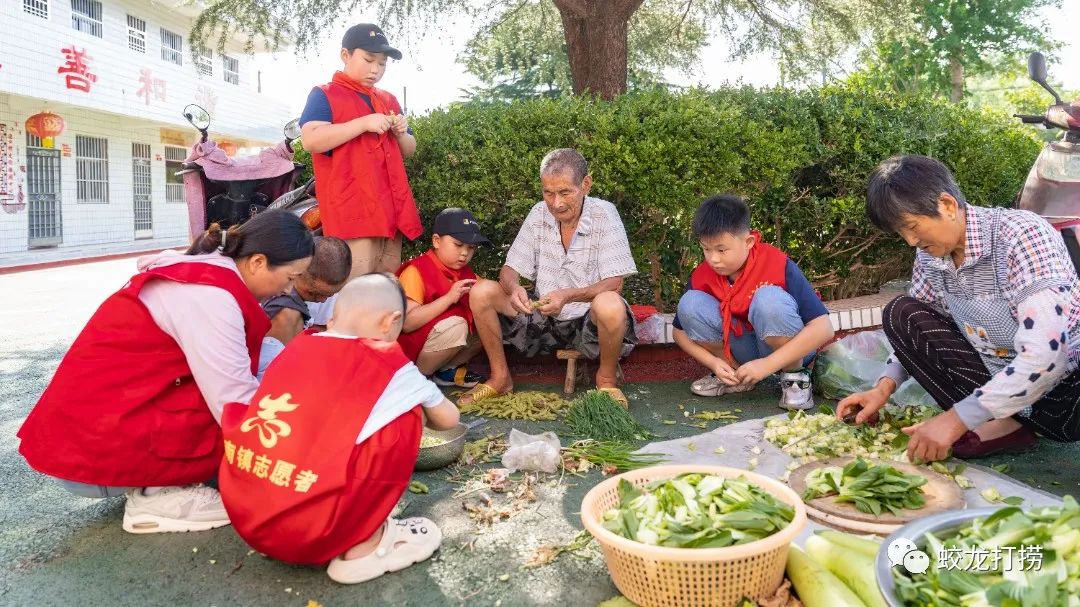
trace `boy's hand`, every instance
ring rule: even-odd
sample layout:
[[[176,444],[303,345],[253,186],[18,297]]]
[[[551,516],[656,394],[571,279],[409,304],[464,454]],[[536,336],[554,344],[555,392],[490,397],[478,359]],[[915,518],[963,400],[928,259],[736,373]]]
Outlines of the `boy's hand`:
[[[752,385],[761,381],[773,373],[768,364],[764,359],[760,358],[741,364],[734,372],[740,384],[745,385]]]
[[[469,292],[476,281],[475,279],[466,279],[455,282],[445,296],[452,303],[457,303],[461,298],[463,296]]]
[[[406,134],[408,129],[408,121],[404,115],[394,115],[392,118],[392,130],[396,136],[400,136]]]
[[[370,132],[378,134],[382,134],[391,129],[393,125],[391,117],[384,114],[373,113],[356,119],[365,132]]]
[[[733,386],[738,384],[739,380],[731,366],[727,362],[721,358],[717,357],[714,364],[711,369],[715,376],[728,386]]]

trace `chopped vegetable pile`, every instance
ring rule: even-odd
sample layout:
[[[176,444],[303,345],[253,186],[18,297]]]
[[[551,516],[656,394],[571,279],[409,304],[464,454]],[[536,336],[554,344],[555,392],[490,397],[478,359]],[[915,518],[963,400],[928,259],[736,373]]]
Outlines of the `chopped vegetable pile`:
[[[849,425],[836,418],[833,411],[824,406],[819,413],[809,414],[801,411],[789,415],[787,419],[767,419],[763,437],[792,457],[801,458],[802,463],[835,456],[858,456],[900,461],[906,461],[905,451],[909,437],[899,430],[935,415],[938,411],[931,407],[922,406],[891,411],[887,408],[880,411],[880,422],[876,425]]]
[[[426,448],[433,447],[445,444],[448,442],[447,440],[439,437],[433,436],[425,435],[421,437],[420,444],[420,448]]]
[[[925,505],[922,486],[928,481],[924,476],[905,474],[891,466],[870,464],[860,457],[841,468],[834,466],[814,470],[807,475],[807,487],[802,496],[805,501],[825,496],[837,496],[835,502],[853,503],[859,511],[877,516],[886,510],[895,515],[899,515],[902,509],[918,509]]]
[[[748,543],[770,536],[787,526],[794,517],[794,509],[743,478],[732,479],[689,472],[675,478],[655,481],[640,490],[624,479],[619,482],[620,506],[604,512],[603,527],[625,538],[652,545],[686,548],[716,548]]]
[[[1080,603],[1080,508],[1074,498],[1066,495],[1063,505],[1022,510],[1016,507],[1003,508],[988,517],[975,520],[941,538],[929,533],[925,535],[925,552],[931,556],[931,567],[923,574],[910,574],[901,567],[893,568],[897,596],[908,606],[949,607],[1013,606],[1020,607],[1072,607]],[[945,567],[938,567],[938,555],[946,555]]]

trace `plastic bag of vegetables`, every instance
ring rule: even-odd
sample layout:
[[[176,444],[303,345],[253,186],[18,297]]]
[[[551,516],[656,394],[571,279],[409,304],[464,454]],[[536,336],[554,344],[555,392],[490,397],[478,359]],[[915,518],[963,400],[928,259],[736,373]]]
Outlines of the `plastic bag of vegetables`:
[[[892,354],[892,348],[882,330],[855,333],[832,343],[819,354],[813,372],[813,383],[822,397],[837,400],[850,394],[871,388],[884,371],[888,357]],[[899,387],[892,399],[894,403],[906,405],[935,405],[934,401],[914,379],[910,379]]]

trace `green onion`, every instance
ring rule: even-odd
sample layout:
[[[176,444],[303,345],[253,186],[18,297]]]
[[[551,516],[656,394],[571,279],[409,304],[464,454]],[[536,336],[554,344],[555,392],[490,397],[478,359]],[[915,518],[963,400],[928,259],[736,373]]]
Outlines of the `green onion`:
[[[607,393],[596,390],[591,390],[572,402],[566,413],[564,421],[571,434],[581,437],[605,441],[620,441],[625,442],[650,439],[652,434],[632,417],[628,411]]]

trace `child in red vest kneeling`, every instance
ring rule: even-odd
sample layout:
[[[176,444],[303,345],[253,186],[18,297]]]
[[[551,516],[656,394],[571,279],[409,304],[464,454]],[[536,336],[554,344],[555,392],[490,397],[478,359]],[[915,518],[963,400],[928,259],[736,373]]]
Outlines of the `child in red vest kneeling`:
[[[761,234],[750,227],[750,212],[746,203],[738,196],[722,195],[706,199],[695,213],[693,231],[703,250],[704,260],[692,273],[686,291],[679,301],[677,314],[673,324],[675,341],[680,347],[712,372],[693,383],[690,390],[701,396],[718,396],[751,390],[758,382],[774,373],[780,373],[781,394],[780,407],[791,410],[813,408],[810,374],[806,367],[813,359],[817,349],[832,338],[833,330],[824,304],[796,264],[782,251],[762,241]]]
[[[480,231],[480,225],[469,211],[459,208],[447,208],[436,217],[433,227],[432,249],[400,266],[398,276],[408,300],[408,307],[402,333],[398,340],[407,357],[415,361],[421,372],[430,376],[437,385],[471,388],[484,379],[467,371],[466,363],[481,350],[473,323],[468,294],[477,277],[469,265],[478,245],[491,243]]]
[[[421,518],[398,520],[388,517],[407,487],[418,453],[423,424],[438,430],[456,427],[459,417],[456,407],[405,357],[396,341],[404,317],[405,298],[397,281],[389,274],[370,274],[350,281],[339,294],[327,332],[306,333],[295,338],[270,367],[249,406],[230,402],[221,420],[226,450],[218,478],[223,502],[236,531],[250,546],[275,559],[298,564],[329,564],[328,576],[341,583],[359,583],[427,559],[441,544],[441,531],[432,521]]]

